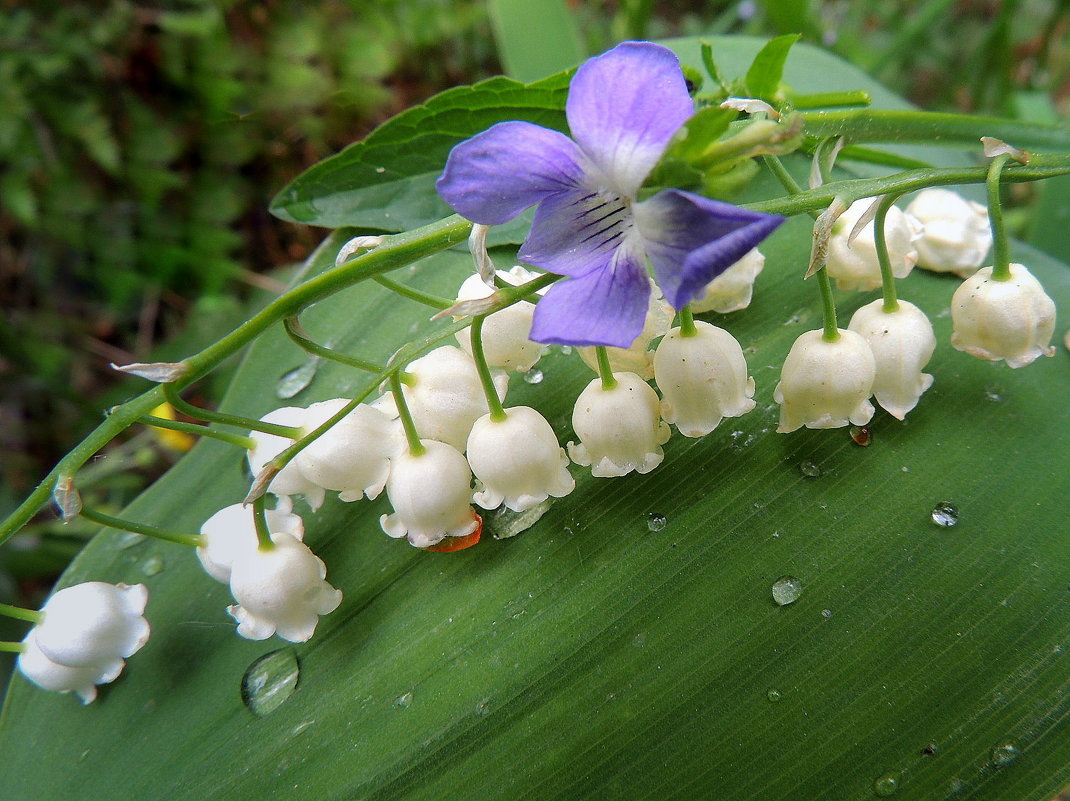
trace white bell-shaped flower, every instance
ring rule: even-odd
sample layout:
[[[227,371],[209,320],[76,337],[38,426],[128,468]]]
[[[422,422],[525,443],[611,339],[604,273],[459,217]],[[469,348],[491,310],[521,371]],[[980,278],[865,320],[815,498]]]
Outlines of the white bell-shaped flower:
[[[338,491],[340,499],[348,502],[367,497],[372,500],[382,492],[389,474],[389,459],[399,451],[403,441],[400,424],[378,409],[362,402],[327,431],[308,445],[295,457],[294,462],[307,479],[328,490]],[[339,398],[312,404],[306,409],[304,428],[311,433],[349,403],[349,399]]]
[[[702,294],[693,299],[690,305],[693,313],[701,313],[710,311],[725,314],[746,308],[751,302],[755,280],[764,268],[765,256],[755,247],[746,253],[742,258],[730,266],[706,286]]]
[[[534,342],[529,339],[535,305],[528,301],[519,301],[511,306],[488,315],[483,322],[482,341],[485,358],[490,367],[527,373],[548,349],[543,344]],[[478,274],[473,274],[462,283],[457,295],[457,301],[474,300],[487,297],[495,291],[484,283]],[[497,276],[506,283],[517,286],[535,279],[539,275],[519,266],[515,266],[508,271],[497,271]],[[472,354],[470,328],[465,328],[454,335],[464,352]]]
[[[675,312],[671,305],[661,296],[660,290],[653,284],[643,330],[628,348],[607,347],[606,350],[612,370],[635,373],[644,380],[650,380],[654,377],[652,340],[664,335],[671,327]],[[593,370],[598,371],[596,347],[578,347],[578,352],[584,362]]]
[[[918,266],[932,271],[954,273],[965,279],[982,265],[992,243],[992,235],[987,208],[983,205],[966,199],[953,191],[941,188],[930,188],[919,192],[908,207],[906,212],[922,225],[921,236],[915,243],[918,254]]]
[[[680,328],[674,328],[661,340],[654,357],[655,381],[662,394],[661,415],[666,422],[676,425],[681,434],[688,437],[701,437],[713,431],[724,417],[737,417],[754,409],[754,380],[748,376],[748,369],[741,346],[729,332],[702,321],[695,321],[696,334],[692,336],[682,336]]]
[[[982,359],[1003,360],[1012,368],[1022,367],[1042,356],[1054,356],[1054,348],[1049,344],[1054,331],[1056,309],[1053,301],[1030,271],[1021,264],[1011,263],[1011,279],[1004,281],[992,279],[993,267],[985,267],[964,281],[954,294],[951,304],[953,327],[951,342],[955,348]]]
[[[228,607],[227,612],[238,622],[237,633],[250,640],[264,640],[275,634],[289,642],[305,642],[314,634],[320,616],[334,611],[341,603],[342,593],[326,582],[326,565],[303,543],[288,533],[272,532],[273,549],[252,549],[233,564],[230,580],[230,590],[237,603]]]
[[[386,486],[387,496],[395,511],[381,516],[380,523],[385,533],[394,538],[406,537],[414,547],[425,548],[437,544],[447,537],[460,537],[469,535],[478,527],[480,520],[471,507],[471,491],[472,473],[467,461],[460,451],[447,443],[426,439],[421,441],[425,450],[417,456],[406,449],[393,460],[391,473]]]
[[[403,392],[416,427],[421,437],[447,443],[460,452],[465,448],[468,436],[475,421],[490,410],[472,357],[458,347],[443,346],[408,364],[404,371],[410,378],[403,385]],[[508,374],[496,371],[492,377],[499,399],[504,400],[508,386]],[[375,406],[395,418],[397,411],[391,393],[385,393]]]
[[[37,628],[33,628],[23,641],[24,649],[19,655],[17,661],[17,668],[26,678],[42,689],[61,692],[75,692],[84,704],[92,703],[98,695],[95,685],[109,683],[119,676],[124,665],[124,661],[114,662],[105,667],[92,666],[84,667],[72,667],[60,664],[49,659],[40,648],[36,639]]]
[[[818,429],[840,427],[848,424],[865,425],[872,418],[874,408],[870,401],[876,369],[874,357],[865,339],[854,331],[839,329],[839,338],[834,342],[825,341],[822,330],[807,331],[793,343],[782,368],[781,379],[774,391],[774,400],[782,406],[778,433],[789,433],[803,426]]]
[[[289,501],[289,496],[303,494],[312,510],[318,509],[325,497],[325,489],[306,478],[294,459],[275,475],[267,487],[267,491]],[[251,430],[247,435],[255,442],[254,447],[246,453],[251,473],[255,478],[271,459],[293,444],[295,440],[285,437]],[[306,417],[306,410],[298,407],[281,407],[260,418],[264,422],[303,429]]]
[[[143,615],[148,598],[146,585],[111,584],[92,580],[57,591],[41,609],[42,618],[35,628],[36,642],[45,656],[53,662],[72,668],[93,667],[100,669],[104,675],[118,674],[126,658],[137,652],[148,640],[150,627]]]
[[[467,455],[472,471],[484,487],[473,495],[473,500],[484,509],[495,509],[503,503],[514,512],[522,512],[546,500],[548,496],[563,497],[574,489],[575,482],[567,468],[569,461],[550,425],[541,414],[528,406],[507,408],[505,420],[494,421],[488,413],[475,423],[467,444]]]
[[[229,583],[233,564],[243,558],[244,554],[257,548],[258,542],[252,508],[239,503],[225,507],[214,514],[201,526],[200,533],[205,542],[196,549],[198,558],[206,571],[215,579],[225,584]],[[284,508],[265,511],[269,531],[289,534],[299,541],[303,539],[304,529],[302,517]]]
[[[878,404],[896,418],[902,420],[917,404],[921,396],[933,383],[933,376],[921,372],[931,358],[936,346],[936,340],[931,322],[917,306],[905,301],[898,301],[899,308],[893,312],[883,311],[883,299],[879,299],[858,309],[851,318],[849,329],[859,334],[868,342],[876,364],[873,394]]]
[[[881,277],[874,239],[874,221],[869,222],[849,245],[848,239],[857,222],[873,203],[872,197],[854,202],[836,222],[829,240],[826,266],[829,276],[836,278],[839,289],[864,291],[881,287]],[[893,275],[898,278],[905,278],[917,263],[918,253],[913,243],[919,234],[916,224],[899,208],[892,206],[885,217],[885,238]]]
[[[660,401],[655,391],[636,374],[628,372],[613,372],[617,384],[611,389],[603,389],[601,379],[595,378],[578,397],[574,407],[572,423],[580,443],[568,442],[568,454],[577,465],[592,467],[592,475],[596,477],[622,476],[634,471],[643,474],[651,471],[664,460],[662,446],[670,436],[669,426],[660,418]]]

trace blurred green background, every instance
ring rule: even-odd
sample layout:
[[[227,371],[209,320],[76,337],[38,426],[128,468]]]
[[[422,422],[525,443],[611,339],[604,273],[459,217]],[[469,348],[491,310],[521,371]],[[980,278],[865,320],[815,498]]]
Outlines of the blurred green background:
[[[1043,121],[1065,120],[1070,96],[1070,0],[937,0],[878,3],[806,0],[699,2],[695,0],[358,0],[323,2],[34,2],[0,1],[0,412],[0,514],[7,514],[65,451],[101,418],[102,410],[139,391],[141,382],[114,374],[107,363],[174,359],[205,345],[282,288],[287,266],[304,259],[323,233],[278,222],[265,212],[273,193],[308,166],[361,137],[386,118],[445,88],[503,72],[525,80],[568,66],[623,39],[740,32],[765,36],[794,32],[847,58],[925,109],[969,111]],[[94,526],[62,526],[46,514],[0,552],[0,600],[33,606]],[[79,479],[97,508],[118,509],[173,460],[175,452],[149,431],[114,443]],[[1013,221],[1018,235],[1068,260],[1066,180],[1015,188]],[[198,385],[202,403],[213,403],[226,372]]]

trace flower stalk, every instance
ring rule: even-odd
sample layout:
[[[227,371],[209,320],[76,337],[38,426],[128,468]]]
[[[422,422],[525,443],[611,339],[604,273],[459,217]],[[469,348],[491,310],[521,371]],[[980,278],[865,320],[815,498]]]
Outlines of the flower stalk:
[[[317,343],[310,338],[301,326],[297,316],[291,316],[283,320],[284,329],[291,340],[305,351],[313,355],[351,367],[370,372],[378,373],[385,369],[382,365],[344,353]]]
[[[605,391],[611,391],[616,387],[618,382],[614,376],[606,347],[602,346],[596,346],[596,355],[599,375],[601,382],[601,388]]]
[[[471,337],[472,355],[487,402],[490,413],[490,419],[495,422],[500,422],[506,419],[507,415],[498,396],[484,351],[482,339],[482,331],[485,315],[474,317],[471,326]]]
[[[986,178],[989,216],[993,237],[993,264],[992,279],[998,281],[1006,281],[1011,279],[1009,242],[1003,213],[1000,189],[1001,176],[1005,166],[1010,158],[1006,153],[995,157],[990,164]]]
[[[80,516],[95,523],[110,528],[139,534],[175,544],[197,547],[204,545],[204,538],[200,535],[173,532],[147,524],[130,521],[109,515],[87,507],[81,507]]]
[[[41,622],[44,616],[40,611],[27,609],[7,604],[0,603],[0,615],[36,624]]]
[[[421,441],[402,389],[402,382],[396,372],[390,378],[390,386],[404,431],[409,452],[413,456],[420,456],[427,450]]]
[[[248,437],[218,430],[197,424],[163,418],[152,415],[143,415],[139,421],[152,427],[185,433],[198,437],[206,437],[218,440],[248,450],[254,446],[253,440]]]
[[[258,544],[258,551],[265,552],[274,549],[275,545],[273,541],[267,519],[266,504],[266,497],[262,495],[252,502],[252,510],[253,518]]]
[[[176,411],[196,419],[291,438],[300,436],[300,430],[287,426],[268,423],[238,415],[209,410],[198,407],[181,398],[178,389],[174,384],[163,384],[164,393],[168,401]],[[224,439],[218,432],[209,433],[204,427],[194,425],[187,427],[179,421],[168,421],[161,418],[154,418],[150,423],[148,415],[142,417],[142,421],[149,425],[193,434],[197,436],[207,436]],[[249,444],[232,443],[248,449],[251,445],[251,440]]]
[[[882,308],[885,313],[892,313],[898,311],[899,305],[896,294],[895,281],[885,235],[885,226],[887,213],[898,197],[890,194],[884,196],[879,203],[874,219],[874,244],[881,275],[882,283],[883,303]]]

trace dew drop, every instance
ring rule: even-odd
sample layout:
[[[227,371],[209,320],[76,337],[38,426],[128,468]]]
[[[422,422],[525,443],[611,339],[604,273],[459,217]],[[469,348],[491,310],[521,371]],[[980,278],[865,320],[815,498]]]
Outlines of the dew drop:
[[[524,373],[523,374],[523,379],[526,383],[535,385],[541,383],[545,378],[543,371],[536,369],[531,369]]]
[[[767,699],[771,702],[778,702],[782,699],[782,695],[780,691],[776,689],[769,689],[767,692]]]
[[[807,460],[799,463],[799,471],[805,476],[809,478],[815,478],[820,476],[822,472],[820,468],[812,461]]]
[[[563,355],[570,355],[573,351],[573,347],[568,345],[560,346],[560,353]]]
[[[276,383],[276,396],[281,399],[290,399],[297,395],[311,383],[319,367],[320,360],[316,357],[307,361],[298,367],[289,371],[281,376]]]
[[[984,389],[985,399],[990,402],[997,403],[1003,400],[1003,397],[998,387],[990,386]]]
[[[851,426],[850,431],[850,435],[852,439],[857,445],[865,447],[871,444],[872,436],[871,429],[867,426]]]
[[[487,698],[477,702],[475,713],[478,717],[487,717],[490,713],[491,700]]]
[[[298,684],[300,670],[295,650],[289,648],[284,648],[269,653],[255,660],[247,669],[242,679],[241,696],[244,703],[256,716],[264,716],[278,708],[292,695]]]
[[[142,564],[142,572],[147,576],[155,576],[164,570],[164,561],[162,557],[158,555],[154,555],[145,560]]]
[[[873,787],[875,794],[879,797],[888,797],[893,795],[899,790],[899,779],[896,773],[890,773],[882,776],[875,780]]]
[[[801,581],[795,577],[786,575],[781,577],[774,582],[771,589],[772,595],[774,600],[778,605],[783,606],[793,603],[801,596],[803,588]]]
[[[667,526],[667,518],[663,515],[655,513],[649,513],[647,520],[647,527],[652,532],[660,532]]]
[[[412,692],[407,692],[395,699],[394,706],[398,708],[405,709],[409,708],[412,704],[413,696]]]
[[[824,609],[820,612],[822,617],[827,620],[831,618],[833,613],[830,609]]]
[[[1017,743],[1012,740],[1007,740],[998,744],[992,748],[990,756],[990,762],[993,768],[999,770],[1007,768],[1017,761],[1020,755],[1020,750]]]
[[[124,532],[117,538],[117,548],[124,550],[140,545],[147,541],[147,537],[138,533],[130,532]]]
[[[931,515],[933,522],[942,527],[952,527],[956,525],[958,521],[959,515],[958,508],[949,502],[944,501],[937,504],[932,510]]]

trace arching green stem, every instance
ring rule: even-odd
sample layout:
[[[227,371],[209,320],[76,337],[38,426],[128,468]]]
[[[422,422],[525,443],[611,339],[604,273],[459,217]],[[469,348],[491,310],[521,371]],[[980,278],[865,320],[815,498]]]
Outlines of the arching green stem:
[[[412,456],[420,456],[426,451],[426,447],[422,444],[403,393],[399,376],[395,373],[390,378],[391,391],[403,426],[409,451]]]
[[[694,322],[693,314],[689,303],[679,310],[680,320],[680,337],[693,337],[697,335],[697,329]]]
[[[175,410],[195,419],[271,434],[293,439],[301,435],[300,428],[269,423],[233,414],[219,412],[198,407],[182,399],[175,384],[163,384],[163,391],[168,401]],[[211,434],[203,433],[198,427],[197,435],[214,436]],[[162,428],[171,427],[154,423],[149,423]],[[250,447],[248,444],[241,447]],[[175,428],[172,430],[185,430]]]
[[[887,214],[898,196],[892,195],[886,195],[881,199],[874,218],[874,242],[882,280],[883,301],[882,310],[886,313],[895,313],[899,308],[896,293],[895,283],[886,241],[885,226]]]
[[[309,338],[301,327],[297,316],[284,318],[283,324],[285,331],[291,340],[305,351],[316,356],[352,367],[370,372],[380,372],[384,369],[382,365],[343,353],[315,342]]]
[[[376,282],[401,296],[436,309],[446,309],[451,307],[456,301],[448,299],[407,286],[382,275],[374,277]]]
[[[144,415],[138,420],[146,425],[157,428],[171,430],[189,434],[199,437],[213,438],[250,451],[255,445],[255,441],[251,438],[214,429],[197,424],[171,420],[150,415]]]
[[[159,528],[148,524],[138,523],[115,517],[83,506],[79,513],[81,517],[103,526],[119,530],[131,532],[176,544],[197,547],[204,545],[204,538],[200,535],[174,532]]]
[[[990,165],[986,179],[988,202],[989,218],[993,236],[993,250],[994,264],[992,274],[992,280],[1003,281],[1011,279],[1009,243],[1003,214],[1000,190],[1001,175],[1004,167],[1009,159],[1008,155],[1004,154],[995,157]]]
[[[486,360],[482,340],[482,329],[485,316],[481,315],[473,318],[470,331],[471,337],[472,356],[475,363],[482,387],[487,400],[491,420],[495,422],[501,422],[506,419],[507,415],[498,396],[489,367]]]
[[[44,614],[40,611],[27,609],[7,604],[0,603],[0,615],[36,624],[41,622],[44,618]]]
[[[823,266],[817,271],[816,276],[822,301],[823,319],[823,340],[829,342],[837,342],[840,336],[831,282],[826,268]]]
[[[271,537],[271,533],[267,522],[266,511],[266,499],[263,495],[252,501],[252,510],[254,525],[257,537],[259,551],[270,551],[276,547]]]
[[[599,375],[601,380],[601,386],[603,390],[609,391],[615,388],[618,382],[614,377],[607,350],[605,346],[596,346],[596,355]]]

